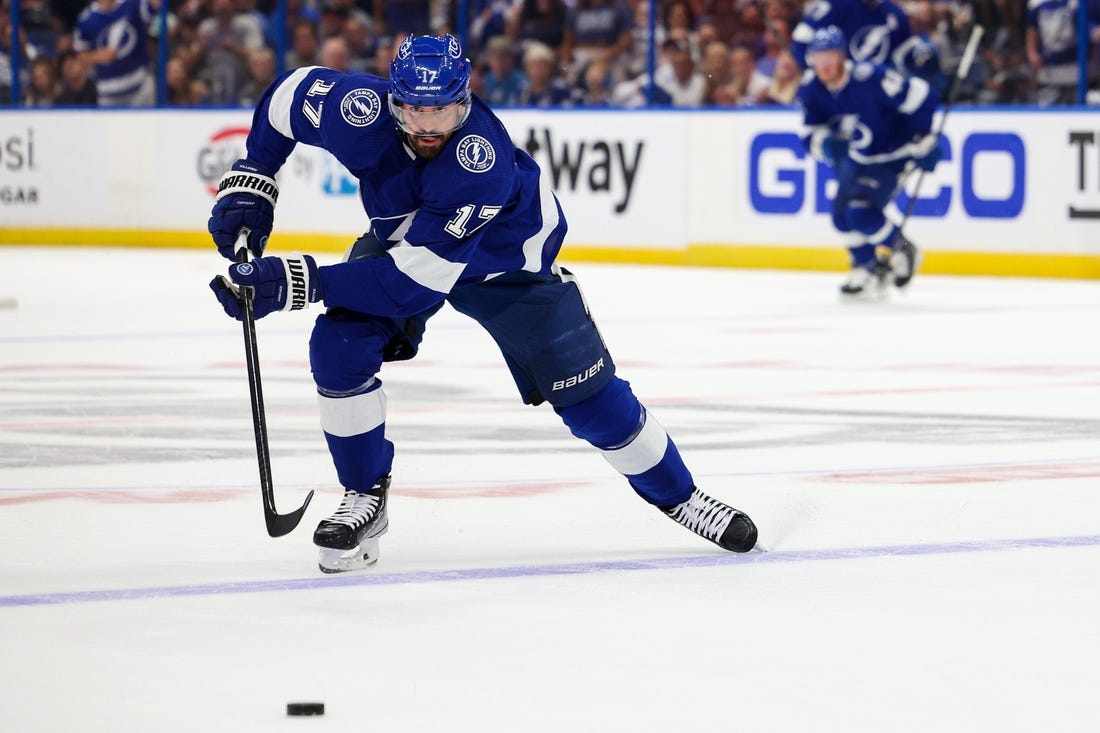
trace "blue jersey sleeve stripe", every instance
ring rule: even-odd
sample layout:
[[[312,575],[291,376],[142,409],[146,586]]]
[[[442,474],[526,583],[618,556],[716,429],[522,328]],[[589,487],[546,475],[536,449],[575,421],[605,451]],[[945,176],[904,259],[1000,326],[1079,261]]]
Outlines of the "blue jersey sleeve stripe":
[[[272,127],[284,136],[290,139],[295,139],[292,129],[291,116],[293,109],[295,93],[297,89],[308,74],[317,67],[312,66],[297,69],[287,77],[271,95],[268,108],[268,120]]]
[[[465,269],[466,264],[452,262],[436,254],[425,246],[414,246],[402,241],[388,251],[398,270],[421,286],[439,293],[449,293]]]

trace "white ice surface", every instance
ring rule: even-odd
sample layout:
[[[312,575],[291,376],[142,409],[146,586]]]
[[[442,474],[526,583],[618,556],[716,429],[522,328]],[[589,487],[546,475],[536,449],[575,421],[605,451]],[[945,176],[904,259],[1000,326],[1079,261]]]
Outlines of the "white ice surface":
[[[1100,282],[921,277],[900,297],[877,303],[839,303],[839,275],[581,265],[574,268],[623,375],[676,440],[701,487],[754,516],[768,554],[728,555],[678,527],[636,497],[596,453],[571,437],[550,409],[521,406],[495,347],[476,325],[446,308],[433,320],[417,360],[385,366],[390,435],[397,445],[389,531],[375,570],[333,577],[317,573],[311,529],[340,499],[318,423],[306,348],[313,314],[276,314],[258,323],[277,505],[286,513],[317,491],[301,526],[287,538],[269,539],[263,526],[240,325],[223,316],[205,282],[226,264],[210,252],[12,248],[0,251],[0,299],[15,298],[16,308],[0,308],[0,732],[475,731],[875,731],[1097,731],[1100,718]],[[324,701],[323,719],[286,718],[287,701]]]

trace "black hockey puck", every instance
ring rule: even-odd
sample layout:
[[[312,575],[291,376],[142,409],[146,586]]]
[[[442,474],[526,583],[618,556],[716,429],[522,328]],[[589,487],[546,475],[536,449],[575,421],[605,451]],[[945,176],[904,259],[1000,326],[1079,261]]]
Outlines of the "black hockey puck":
[[[286,709],[287,716],[317,716],[324,715],[325,709],[324,703],[316,702],[292,702],[287,704]]]

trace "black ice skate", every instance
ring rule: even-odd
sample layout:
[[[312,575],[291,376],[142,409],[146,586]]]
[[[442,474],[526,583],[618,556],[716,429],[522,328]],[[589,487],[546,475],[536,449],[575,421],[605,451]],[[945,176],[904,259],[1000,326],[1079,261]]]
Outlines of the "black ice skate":
[[[387,495],[391,477],[385,476],[378,481],[373,488],[365,492],[346,489],[341,505],[334,514],[320,522],[314,534],[313,541],[320,548],[319,565],[321,572],[336,573],[362,569],[377,562],[379,555],[379,538],[388,530]]]
[[[747,515],[702,492],[697,488],[693,488],[692,494],[686,502],[670,507],[661,507],[662,511],[678,523],[702,537],[715,543],[729,551],[743,553],[752,550],[756,545],[758,534],[756,526]]]
[[[893,282],[896,287],[903,288],[909,283],[915,273],[918,263],[918,251],[914,244],[899,234],[898,238],[900,243],[891,254],[889,262],[893,275]]]

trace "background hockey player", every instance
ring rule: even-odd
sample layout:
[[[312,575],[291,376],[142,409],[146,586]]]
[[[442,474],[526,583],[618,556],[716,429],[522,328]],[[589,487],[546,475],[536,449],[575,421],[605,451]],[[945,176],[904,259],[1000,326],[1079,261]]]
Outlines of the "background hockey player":
[[[255,316],[322,303],[329,309],[317,318],[310,342],[310,362],[319,397],[321,425],[345,495],[339,509],[315,529],[321,569],[329,573],[361,568],[377,560],[378,539],[387,529],[387,497],[394,446],[385,436],[386,400],[378,374],[383,362],[415,357],[427,320],[446,303],[484,326],[499,346],[525,404],[549,403],[574,435],[594,445],[642,498],[691,530],[733,552],[752,550],[758,533],[749,517],[698,490],[673,441],[615,373],[616,369],[571,275],[554,263],[568,226],[548,181],[532,158],[514,145],[499,119],[469,89],[470,67],[455,37],[409,36],[400,46],[387,79],[317,67],[298,68],[275,81],[257,105],[246,153],[223,178],[208,227],[221,253],[232,260],[239,231],[249,230],[249,248],[260,257],[271,229],[277,192],[274,176],[298,141],[327,149],[359,180],[363,205],[371,218],[371,230],[356,241],[344,263],[319,267],[311,256],[265,257],[229,267],[229,280],[217,277],[211,284],[228,314],[240,317],[236,285],[255,286]]]
[[[932,171],[942,155],[938,145],[938,136],[931,132],[933,114],[939,98],[923,79],[905,76],[882,65],[848,60],[846,39],[839,29],[832,26],[816,31],[806,54],[814,73],[802,85],[798,93],[804,116],[802,139],[811,156],[832,166],[838,182],[832,213],[833,223],[849,247],[852,271],[840,291],[853,296],[890,276],[895,287],[906,287],[916,270],[917,251],[886,217],[886,208],[892,205],[910,161],[926,171]]]
[[[905,12],[891,0],[816,0],[807,9],[803,17],[792,32],[791,52],[801,67],[808,68],[807,50],[817,31],[832,26],[838,28],[848,41],[847,52],[851,60],[896,65],[894,54],[912,35],[909,19]]]

